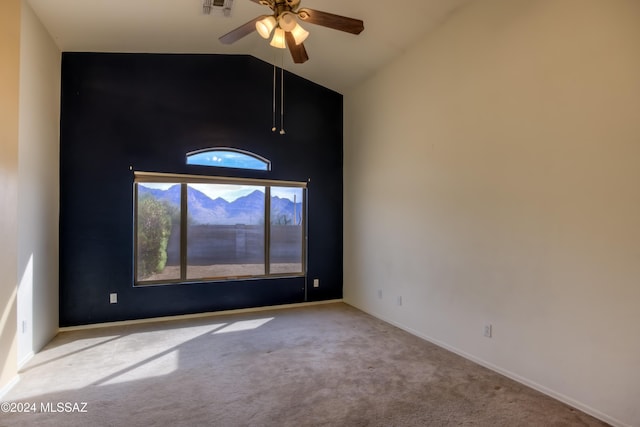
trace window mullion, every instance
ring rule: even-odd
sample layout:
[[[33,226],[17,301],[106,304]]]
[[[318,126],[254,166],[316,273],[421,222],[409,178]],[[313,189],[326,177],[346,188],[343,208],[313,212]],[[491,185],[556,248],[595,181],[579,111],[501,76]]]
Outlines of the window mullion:
[[[181,203],[180,214],[180,272],[181,280],[186,280],[187,276],[187,242],[188,224],[187,217],[188,219],[187,204],[187,191],[188,191],[186,183],[181,183],[181,188],[180,199]]]
[[[265,227],[264,232],[265,236],[264,240],[265,264],[265,275],[270,275],[270,248],[271,216],[271,187],[266,185],[265,190],[265,222],[264,220]]]

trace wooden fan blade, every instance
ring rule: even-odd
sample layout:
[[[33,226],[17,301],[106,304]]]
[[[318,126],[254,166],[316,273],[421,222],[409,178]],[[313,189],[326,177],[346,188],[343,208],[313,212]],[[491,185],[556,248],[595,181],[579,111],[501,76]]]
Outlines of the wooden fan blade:
[[[300,43],[298,46],[296,43],[293,34],[290,32],[285,32],[285,36],[286,42],[292,56],[294,63],[299,64],[306,62],[309,58],[303,43]]]
[[[219,38],[219,41],[225,44],[231,44],[235,42],[256,30],[256,22],[268,16],[266,15],[261,15],[237,28],[224,35]]]
[[[298,17],[303,21],[354,34],[360,34],[364,29],[364,25],[362,20],[350,18],[326,12],[319,11],[311,9],[303,8],[298,11]]]

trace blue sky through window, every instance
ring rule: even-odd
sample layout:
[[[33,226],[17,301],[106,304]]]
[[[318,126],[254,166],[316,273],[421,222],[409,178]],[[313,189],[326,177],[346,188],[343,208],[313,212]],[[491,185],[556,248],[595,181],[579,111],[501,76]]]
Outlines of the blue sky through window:
[[[270,170],[270,162],[262,157],[251,153],[230,149],[210,149],[187,154],[187,164],[205,166],[233,168],[266,171]]]

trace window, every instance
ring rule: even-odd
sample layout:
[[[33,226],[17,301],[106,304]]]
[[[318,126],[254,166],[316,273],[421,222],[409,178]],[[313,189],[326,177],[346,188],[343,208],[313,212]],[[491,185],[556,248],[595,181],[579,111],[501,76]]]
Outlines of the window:
[[[282,276],[301,276],[305,274],[306,183],[162,174],[135,172],[135,284],[139,285]]]
[[[188,214],[187,239],[187,279],[198,279],[210,277],[255,276],[265,275],[265,187],[249,185],[209,184],[187,184],[187,210]]]
[[[302,209],[303,189],[290,187],[271,187],[270,222],[270,273],[293,273],[300,271],[303,261],[303,246],[298,243],[303,241],[303,214]]]
[[[270,161],[253,153],[231,148],[211,148],[192,152],[187,154],[187,164],[194,165],[231,168],[256,170],[261,171],[267,171],[271,170],[271,165]]]

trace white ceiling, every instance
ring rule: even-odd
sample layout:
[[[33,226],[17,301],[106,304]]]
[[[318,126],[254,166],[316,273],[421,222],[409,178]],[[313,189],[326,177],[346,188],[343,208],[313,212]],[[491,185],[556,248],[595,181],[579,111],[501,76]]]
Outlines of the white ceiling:
[[[270,63],[284,64],[284,69],[341,93],[363,80],[401,53],[445,19],[451,13],[469,0],[407,0],[403,1],[357,0],[302,0],[301,6],[364,20],[365,30],[357,36],[310,24],[302,24],[311,33],[305,44],[310,60],[303,64],[293,64],[289,52],[273,48],[255,32],[230,46],[221,44],[218,37],[262,14],[269,14],[269,9],[249,0],[234,0],[231,18],[226,18],[218,14],[204,15],[202,11],[203,0],[27,0],[61,50],[67,52],[119,52],[249,54]]]

